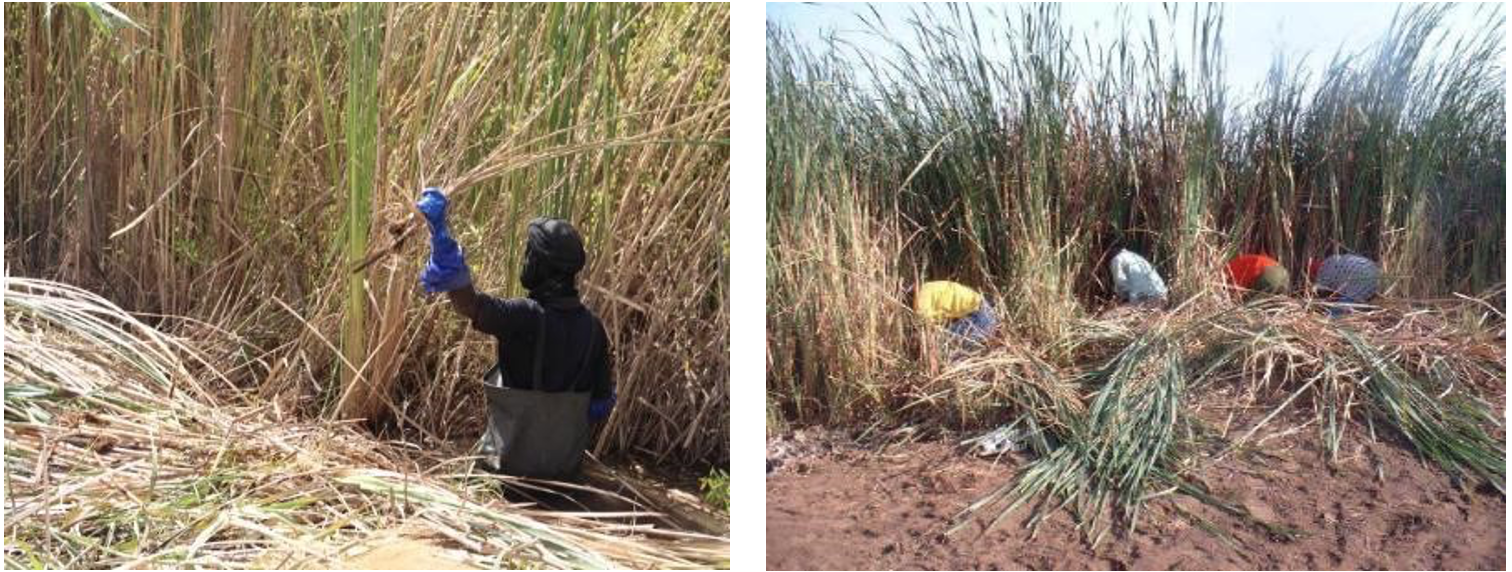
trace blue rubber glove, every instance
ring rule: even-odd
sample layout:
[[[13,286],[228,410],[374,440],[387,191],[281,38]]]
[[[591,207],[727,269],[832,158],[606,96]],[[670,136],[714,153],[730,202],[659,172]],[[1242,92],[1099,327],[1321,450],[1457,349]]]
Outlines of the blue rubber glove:
[[[416,205],[426,219],[431,231],[431,255],[419,278],[427,293],[449,292],[472,284],[470,272],[459,245],[450,234],[446,218],[447,198],[436,187],[426,187]]]
[[[590,401],[588,413],[590,422],[595,422],[603,420],[607,418],[615,405],[616,399],[616,395],[612,393],[608,396]]]

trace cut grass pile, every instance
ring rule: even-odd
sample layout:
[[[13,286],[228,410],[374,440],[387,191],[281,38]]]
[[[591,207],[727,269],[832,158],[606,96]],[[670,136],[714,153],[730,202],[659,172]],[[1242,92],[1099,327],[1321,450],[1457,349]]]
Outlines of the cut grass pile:
[[[1504,317],[1483,300],[1369,309],[1340,318],[1329,318],[1315,304],[1280,297],[1238,305],[1205,295],[1174,311],[1117,311],[1076,324],[1060,349],[1066,350],[1061,371],[1080,393],[1072,403],[1085,403],[1085,413],[1056,416],[1060,423],[1047,429],[1059,444],[1023,468],[1018,477],[957,515],[955,531],[976,518],[999,519],[1024,505],[1035,504],[1032,527],[1057,509],[1069,509],[1094,545],[1109,531],[1107,516],[1113,514],[1134,531],[1142,503],[1178,492],[1211,501],[1197,478],[1212,460],[1254,443],[1252,439],[1289,409],[1312,409],[1310,421],[1332,463],[1348,433],[1359,439],[1394,436],[1464,488],[1484,485],[1505,495],[1505,438],[1500,406],[1505,394]],[[997,389],[1001,395],[1041,395],[1043,386],[1016,376]],[[999,400],[999,412],[1045,419],[1043,413],[1010,400]],[[1232,412],[1243,408],[1266,412],[1248,427],[1231,426]],[[953,386],[970,388],[971,382],[960,379]],[[1023,351],[994,348],[991,353]]]
[[[192,341],[159,332],[96,295],[65,284],[21,278],[5,278],[6,563],[8,568],[182,567],[231,568],[339,565],[349,549],[380,533],[401,528],[434,532],[482,568],[678,568],[728,565],[728,539],[655,527],[648,512],[559,512],[503,500],[498,491],[501,479],[471,473],[466,459],[440,459],[403,443],[379,441],[348,423],[314,423],[235,388]]]

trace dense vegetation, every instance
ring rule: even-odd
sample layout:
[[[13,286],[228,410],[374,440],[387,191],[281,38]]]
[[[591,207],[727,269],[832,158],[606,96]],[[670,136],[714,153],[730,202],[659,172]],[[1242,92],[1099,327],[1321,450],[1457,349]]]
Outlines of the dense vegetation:
[[[428,249],[413,204],[423,186],[442,186],[452,199],[451,221],[481,291],[516,297],[526,222],[539,215],[567,218],[584,234],[590,263],[579,279],[586,303],[603,319],[611,342],[619,403],[593,448],[601,459],[701,471],[728,466],[729,11],[727,5],[545,4],[77,4],[5,5],[6,479],[7,567],[332,567],[389,535],[418,535],[477,568],[727,567],[728,534],[690,532],[644,496],[620,497],[626,508],[573,513],[527,506],[499,494],[502,477],[476,474],[464,457],[485,423],[480,378],[494,359],[494,340],[473,332],[436,296],[424,296],[417,280]]]
[[[1072,31],[1053,4],[993,11],[957,6],[920,7],[902,28],[865,15],[857,22],[891,49],[886,53],[863,53],[843,41],[815,51],[778,27],[768,37],[769,386],[789,419],[815,421],[885,402],[881,380],[914,367],[903,349],[916,330],[901,297],[905,284],[927,279],[953,279],[987,291],[1024,341],[1048,345],[1112,297],[1105,261],[1122,246],[1154,260],[1181,302],[1220,281],[1223,261],[1237,252],[1269,252],[1290,269],[1300,291],[1307,259],[1340,252],[1361,253],[1384,263],[1390,297],[1420,299],[1489,291],[1505,281],[1505,177],[1503,17],[1497,6],[1483,6],[1485,26],[1463,38],[1441,27],[1447,6],[1404,8],[1387,34],[1368,47],[1345,47],[1318,72],[1303,61],[1278,58],[1265,84],[1238,94],[1224,80],[1223,17],[1218,6],[1127,24],[1112,45],[1093,45]],[[1190,37],[1191,53],[1172,53],[1178,37]],[[989,18],[999,35],[982,32]]]
[[[874,12],[857,19],[886,49],[879,53],[839,39],[815,50],[778,26],[768,34],[768,422],[885,428],[973,430],[1003,425],[1027,428],[1035,454],[1008,483],[954,517],[954,532],[981,516],[992,523],[1019,507],[1036,507],[1030,526],[1065,508],[1094,544],[1111,529],[1109,514],[1133,531],[1145,502],[1181,492],[1284,536],[1294,533],[1209,494],[1202,470],[1220,458],[1255,447],[1261,430],[1316,432],[1325,462],[1336,462],[1344,436],[1393,439],[1440,467],[1456,484],[1478,483],[1487,494],[1504,494],[1506,466],[1500,407],[1505,390],[1505,79],[1501,7],[1421,6],[1402,8],[1388,33],[1368,47],[1345,47],[1316,74],[1306,63],[1278,58],[1263,86],[1240,94],[1225,81],[1222,8],[1172,9],[1147,22],[1127,26],[1112,45],[1096,45],[1072,32],[1055,4],[995,9],[934,5],[917,7],[901,26]],[[938,334],[915,317],[904,295],[910,284],[949,278],[985,291],[1005,330],[981,352],[951,360],[937,352]],[[1386,292],[1376,308],[1330,319],[1307,292],[1307,259],[1354,252],[1382,262]],[[1113,308],[1107,261],[1121,247],[1149,256],[1173,289],[1169,309]],[[1241,251],[1268,253],[1292,269],[1294,296],[1246,299],[1225,284],[1224,262]],[[1462,37],[1441,25],[1450,9],[1479,9],[1480,29]]]
[[[390,434],[427,447],[479,433],[482,398],[474,383],[492,360],[492,340],[472,333],[435,297],[422,296],[416,280],[426,252],[411,205],[424,185],[446,186],[452,194],[454,224],[482,291],[521,296],[517,280],[525,223],[534,216],[567,217],[585,234],[591,261],[581,280],[587,303],[604,318],[613,345],[620,406],[600,435],[597,451],[708,465],[727,461],[728,23],[728,7],[697,5],[490,5],[194,4],[93,6],[6,5],[5,241],[11,274],[52,278],[90,289],[172,331],[184,324],[210,324],[232,382],[287,411],[374,420]]]

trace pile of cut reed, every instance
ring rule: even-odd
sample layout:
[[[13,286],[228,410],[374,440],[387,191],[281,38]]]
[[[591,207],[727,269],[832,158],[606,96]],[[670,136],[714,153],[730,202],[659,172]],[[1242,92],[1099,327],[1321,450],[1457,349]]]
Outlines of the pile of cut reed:
[[[59,283],[9,277],[5,281],[6,567],[10,568],[192,567],[231,568],[340,565],[352,546],[392,529],[433,532],[474,565],[487,569],[511,568],[710,567],[728,563],[728,539],[662,529],[648,523],[651,513],[562,513],[501,500],[498,479],[468,474],[464,460],[431,458],[404,444],[379,441],[346,423],[316,423],[233,390],[192,341],[160,332],[92,293]]]
[[[1169,313],[1123,312],[1079,322],[1058,347],[1074,365],[1065,366],[1085,411],[1057,417],[1067,422],[1047,428],[1060,444],[1022,469],[1017,478],[957,515],[956,530],[980,516],[997,519],[1030,502],[1044,500],[1030,521],[1032,527],[1058,508],[1069,508],[1094,544],[1108,531],[1104,517],[1114,512],[1133,530],[1143,503],[1175,492],[1210,499],[1200,483],[1204,467],[1253,443],[1258,435],[1285,433],[1302,427],[1271,428],[1289,410],[1313,411],[1303,426],[1314,426],[1328,462],[1335,462],[1347,434],[1356,439],[1399,437],[1399,442],[1443,470],[1454,482],[1470,486],[1481,482],[1504,494],[1506,467],[1501,405],[1505,396],[1504,315],[1483,299],[1375,308],[1331,319],[1315,303],[1275,297],[1237,306],[1225,295],[1208,294]],[[1012,400],[999,399],[1003,413],[1044,417]],[[1019,395],[1040,395],[1036,385],[1013,384]],[[1230,426],[1237,412],[1245,412],[1246,426]]]

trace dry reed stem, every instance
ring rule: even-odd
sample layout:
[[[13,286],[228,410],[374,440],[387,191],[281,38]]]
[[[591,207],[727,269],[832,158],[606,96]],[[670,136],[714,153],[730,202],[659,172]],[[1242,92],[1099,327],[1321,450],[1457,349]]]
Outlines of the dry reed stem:
[[[727,261],[729,97],[728,5],[392,5],[382,10],[383,37],[375,61],[354,71],[376,77],[377,131],[350,141],[343,126],[354,85],[353,47],[346,34],[353,5],[271,5],[241,12],[204,4],[122,6],[139,28],[105,30],[93,25],[84,6],[57,6],[47,20],[42,6],[6,5],[6,35],[21,56],[7,60],[7,77],[18,79],[7,132],[6,193],[6,241],[12,274],[65,279],[143,315],[182,316],[229,332],[204,351],[233,384],[269,399],[282,414],[321,417],[346,399],[364,402],[373,431],[431,446],[479,432],[483,397],[471,381],[487,367],[493,348],[436,305],[423,302],[415,281],[424,253],[390,256],[417,227],[410,207],[420,187],[439,184],[458,189],[453,221],[480,286],[493,295],[515,296],[524,222],[537,215],[568,217],[585,233],[591,254],[583,297],[603,317],[612,339],[621,406],[600,435],[598,451],[706,466],[724,463],[728,454]],[[368,248],[351,261],[337,256],[348,185],[346,151],[365,143],[375,146]],[[344,327],[366,333],[361,350],[340,358],[324,340],[339,341],[346,301],[361,302],[365,317]],[[358,371],[372,399],[358,399],[340,388],[335,378]],[[354,279],[370,286],[348,301],[341,290]],[[203,330],[170,316],[176,334],[191,335]]]
[[[6,279],[7,504],[7,563],[73,567],[164,565],[246,567],[275,558],[274,553],[330,566],[340,559],[341,549],[377,530],[412,525],[458,540],[476,566],[529,564],[553,567],[690,567],[727,562],[727,540],[706,535],[666,530],[646,524],[650,511],[559,513],[501,501],[491,484],[500,480],[420,470],[425,465],[446,463],[364,435],[349,424],[305,422],[273,415],[270,404],[256,405],[239,394],[208,402],[192,393],[163,391],[195,378],[182,357],[196,352],[188,342],[144,327],[123,329],[135,319],[106,301],[73,288],[34,280]]]

